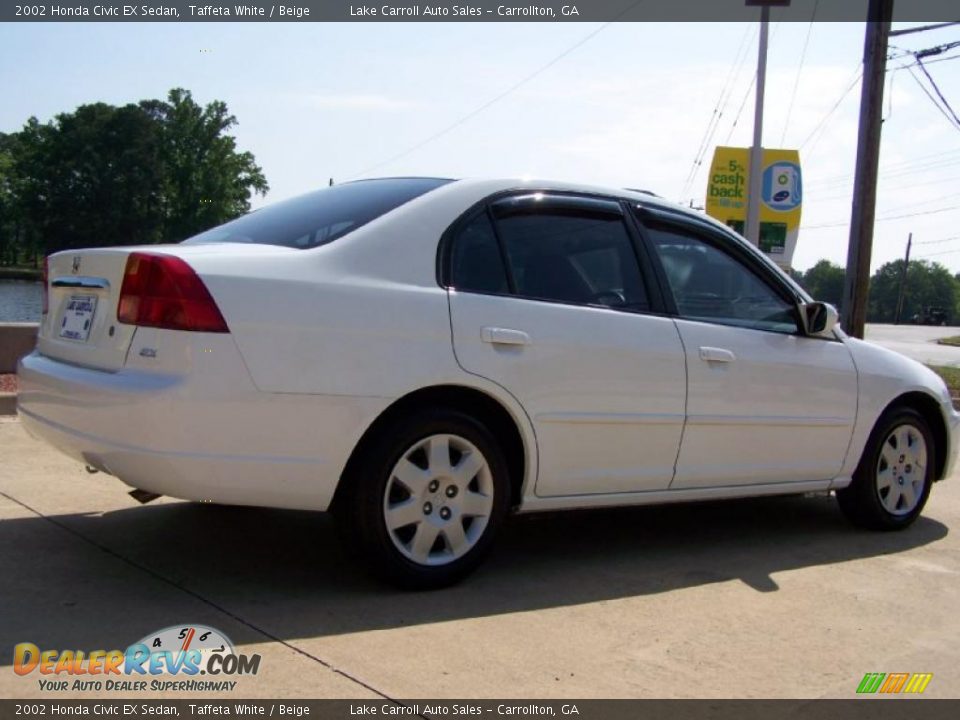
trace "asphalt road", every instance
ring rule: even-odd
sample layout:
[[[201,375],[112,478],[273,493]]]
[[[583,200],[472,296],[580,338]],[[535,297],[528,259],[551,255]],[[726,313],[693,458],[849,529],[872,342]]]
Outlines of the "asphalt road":
[[[0,697],[58,697],[39,689],[37,672],[21,678],[11,670],[13,643],[33,642],[42,649],[121,649],[156,629],[199,622],[223,630],[244,653],[262,654],[260,674],[240,679],[233,697],[546,698],[627,697],[851,697],[865,672],[933,672],[926,696],[960,697],[960,539],[949,530],[960,522],[960,478],[936,485],[926,515],[905,533],[879,534],[855,530],[842,519],[831,497],[812,496],[513,518],[485,566],[460,587],[431,593],[401,593],[371,581],[342,554],[326,516],[300,512],[208,506],[163,499],[140,507],[120,482],[104,475],[88,475],[81,466],[28,437],[17,420],[0,420]],[[59,697],[104,696],[96,692]]]

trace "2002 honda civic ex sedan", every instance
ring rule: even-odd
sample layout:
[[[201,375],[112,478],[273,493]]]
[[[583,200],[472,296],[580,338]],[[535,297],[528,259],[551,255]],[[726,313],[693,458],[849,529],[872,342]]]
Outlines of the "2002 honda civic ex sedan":
[[[349,182],[261,209],[175,245],[59,252],[48,259],[48,292],[37,350],[21,361],[20,415],[28,430],[86,464],[152,493],[218,503],[334,511],[349,541],[380,575],[406,586],[433,587],[455,582],[478,564],[511,507],[522,512],[835,490],[842,511],[861,526],[900,529],[917,518],[935,481],[950,473],[959,420],[943,382],[919,363],[843,335],[833,308],[814,301],[757,250],[718,223],[644,193],[546,182],[395,178]]]

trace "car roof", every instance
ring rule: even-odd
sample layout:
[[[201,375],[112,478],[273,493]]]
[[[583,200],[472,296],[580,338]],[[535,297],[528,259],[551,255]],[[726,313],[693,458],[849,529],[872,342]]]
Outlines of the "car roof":
[[[706,214],[667,200],[650,190],[600,185],[531,177],[494,177],[490,178],[471,177],[454,180],[437,190],[480,190],[485,196],[499,192],[520,191],[526,189],[533,191],[541,190],[610,196],[634,200],[647,207],[656,208],[680,214],[714,226],[727,232],[731,232],[727,226]]]

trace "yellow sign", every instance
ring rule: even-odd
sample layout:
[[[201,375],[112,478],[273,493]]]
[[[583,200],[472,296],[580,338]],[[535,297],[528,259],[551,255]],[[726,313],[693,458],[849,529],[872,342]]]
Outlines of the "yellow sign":
[[[801,217],[802,197],[802,177],[797,150],[764,149],[761,163],[760,248],[778,263],[789,266],[795,249]],[[706,213],[743,235],[746,218],[749,181],[749,148],[718,146],[715,151],[708,181],[706,203]]]

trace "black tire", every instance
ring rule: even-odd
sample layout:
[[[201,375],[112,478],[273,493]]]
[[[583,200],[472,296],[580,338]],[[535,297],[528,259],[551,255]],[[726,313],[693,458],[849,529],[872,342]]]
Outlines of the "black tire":
[[[441,408],[430,408],[381,428],[361,450],[362,455],[353,462],[341,481],[344,485],[334,507],[334,513],[347,551],[360,557],[376,577],[404,589],[421,590],[441,588],[457,583],[473,571],[485,557],[508,511],[510,493],[507,463],[496,439],[482,423],[459,411]],[[449,435],[472,444],[486,462],[489,473],[484,475],[489,490],[483,497],[492,496],[492,505],[484,527],[477,531],[477,537],[464,555],[440,564],[429,565],[416,562],[398,547],[398,532],[387,529],[385,499],[389,486],[394,493],[395,481],[391,483],[395,466],[419,443],[436,435]],[[468,532],[473,519],[464,516],[460,526]],[[448,545],[447,535],[441,532],[439,542]]]
[[[851,485],[836,492],[838,503],[845,516],[856,525],[869,529],[886,531],[903,529],[912,524],[921,513],[929,495],[933,481],[936,452],[933,435],[926,420],[919,412],[907,407],[895,407],[884,413],[878,421],[868,440],[862,457],[853,477]],[[881,455],[889,438],[896,429],[903,426],[912,427],[921,435],[926,447],[926,466],[923,470],[923,485],[915,506],[911,509],[896,513],[890,511],[885,505],[878,484],[878,472],[881,466]],[[909,481],[909,473],[901,475]],[[896,446],[890,445],[891,450]]]

